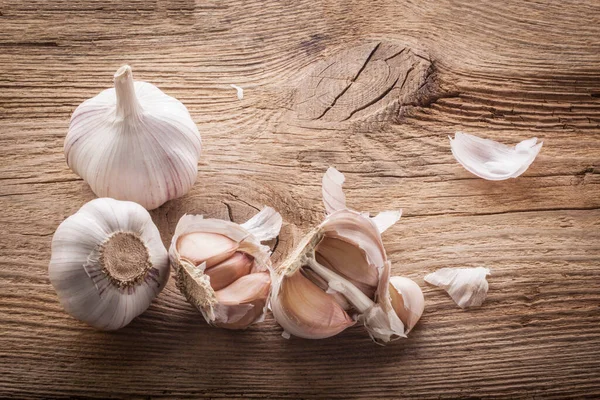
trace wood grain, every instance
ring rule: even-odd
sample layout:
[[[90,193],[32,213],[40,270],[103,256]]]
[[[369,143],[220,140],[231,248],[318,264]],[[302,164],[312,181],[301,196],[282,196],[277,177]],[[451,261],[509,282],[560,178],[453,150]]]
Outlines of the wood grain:
[[[597,1],[376,1],[153,1],[32,1],[1,1],[0,7],[0,397],[29,398],[81,397],[188,398],[598,398],[600,394],[600,6]],[[241,333],[210,328],[177,291],[172,280],[147,312],[116,333],[95,332],[63,312],[47,276],[51,237],[59,223],[95,196],[86,184],[68,169],[61,150],[71,114],[79,103],[111,85],[112,73],[125,62],[133,66],[135,78],[152,82],[187,105],[202,134],[204,146],[197,183],[189,194],[151,212],[167,246],[178,220],[186,211],[241,222],[265,203],[280,210],[286,222],[273,257],[277,263],[301,235],[324,217],[319,191],[321,174],[332,164],[347,175],[346,195],[352,209],[374,211],[403,208],[404,218],[383,236],[395,273],[414,278],[427,296],[424,316],[408,339],[385,347],[375,346],[360,326],[324,341],[284,340],[272,318]],[[488,183],[469,174],[451,156],[447,135],[459,130],[512,144],[535,135],[545,142],[541,154],[522,178]],[[489,296],[482,307],[462,312],[442,291],[424,284],[423,275],[443,266],[485,266],[491,268]],[[245,88],[243,101],[238,100],[231,82]],[[401,83],[411,67],[414,79]],[[321,73],[330,62],[335,74]],[[397,58],[385,59],[406,48]]]

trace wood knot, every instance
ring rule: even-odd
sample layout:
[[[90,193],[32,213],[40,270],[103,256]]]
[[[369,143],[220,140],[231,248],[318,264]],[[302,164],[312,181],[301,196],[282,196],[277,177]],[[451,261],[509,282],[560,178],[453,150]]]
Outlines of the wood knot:
[[[379,42],[354,47],[337,53],[317,63],[301,82],[295,97],[294,108],[298,120],[337,122],[375,118],[379,120],[392,119],[403,105],[422,103],[432,90],[427,84],[433,71],[431,59],[406,46],[391,42]]]

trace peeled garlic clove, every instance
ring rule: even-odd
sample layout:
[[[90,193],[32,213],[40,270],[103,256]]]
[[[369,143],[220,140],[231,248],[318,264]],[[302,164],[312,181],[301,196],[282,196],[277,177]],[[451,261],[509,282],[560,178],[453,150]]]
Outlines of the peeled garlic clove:
[[[389,290],[392,306],[398,316],[404,324],[406,331],[405,333],[409,333],[419,320],[424,310],[424,297],[421,288],[412,280],[404,277],[394,276],[390,278],[390,285]]]
[[[456,132],[454,139],[450,137],[452,153],[458,162],[466,169],[470,172],[484,179],[491,180],[503,180],[517,177],[524,173],[534,160],[542,147],[543,142],[537,144],[537,138],[527,139],[512,147],[487,139],[459,132]]]
[[[245,253],[237,252],[232,256],[214,267],[205,269],[205,273],[210,279],[210,283],[212,288],[217,291],[230,285],[234,282],[250,273],[253,262],[252,258]]]
[[[399,218],[399,212],[389,212],[374,220],[365,214],[345,209],[345,197],[341,188],[344,178],[337,170],[330,168],[323,179],[323,199],[328,215],[325,221],[307,235],[289,257],[277,268],[271,300],[271,309],[276,320],[283,326],[287,333],[306,338],[322,338],[337,334],[350,325],[350,321],[356,320],[366,327],[371,337],[377,342],[385,343],[405,335],[403,323],[392,307],[389,291],[390,266],[381,239],[381,233]],[[330,330],[325,323],[329,317],[336,322]],[[314,319],[321,322],[317,329],[310,323]]]
[[[274,289],[273,295],[278,300],[271,303],[271,309],[277,321],[285,330],[288,334],[309,339],[319,339],[333,336],[356,323],[337,302],[332,295],[327,293],[300,273],[296,273],[283,278]]]
[[[271,272],[270,249],[260,243],[274,238],[279,232],[282,222],[281,216],[271,208],[265,207],[262,211],[242,225],[227,221],[212,219],[205,219],[201,216],[185,215],[179,221],[171,243],[169,254],[172,266],[176,273],[178,287],[187,300],[199,310],[209,324],[230,329],[244,329],[253,323],[261,321],[264,317],[271,284]]]
[[[488,283],[485,277],[490,274],[489,268],[478,267],[476,268],[443,268],[425,276],[424,280],[428,283],[439,287],[447,291],[450,296],[459,307],[464,308],[481,305],[485,299],[488,289]]]
[[[164,287],[169,277],[169,266],[167,252],[162,243],[159,232],[147,211],[136,203],[104,198],[98,198],[84,205],[79,211],[62,222],[54,234],[52,242],[52,254],[49,267],[49,277],[65,310],[74,317],[98,329],[112,330],[121,328],[147,309],[152,301]]]
[[[236,251],[238,247],[238,243],[223,235],[219,234],[204,232],[195,232],[180,236],[178,246],[180,256],[192,262],[193,264],[198,265],[205,262],[207,269],[212,267],[230,258]]]
[[[115,88],[108,89],[81,104],[72,115],[69,131],[65,140],[64,150],[68,166],[86,181],[97,196],[137,202],[147,209],[154,209],[167,201],[181,196],[188,192],[196,180],[201,144],[199,132],[186,107],[176,99],[167,95],[150,83],[134,81],[130,66],[122,66],[114,76]]]

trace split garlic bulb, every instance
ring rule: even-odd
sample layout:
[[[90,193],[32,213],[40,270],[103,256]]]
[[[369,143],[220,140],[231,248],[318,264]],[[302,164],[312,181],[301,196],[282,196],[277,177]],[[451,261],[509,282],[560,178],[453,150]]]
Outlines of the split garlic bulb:
[[[171,263],[176,273],[178,287],[187,300],[199,310],[209,324],[230,329],[243,329],[254,323],[263,320],[271,287],[271,273],[270,248],[260,243],[275,238],[279,233],[282,223],[282,217],[269,206],[241,225],[233,222],[215,219],[205,219],[200,215],[185,215],[179,220],[171,245],[169,253]]]
[[[130,66],[122,66],[114,76],[115,88],[108,89],[82,103],[72,115],[69,131],[65,140],[64,150],[68,166],[86,181],[97,196],[137,202],[149,210],[158,207],[167,201],[181,196],[188,192],[196,180],[197,166],[201,148],[200,134],[186,107],[176,99],[167,95],[155,86],[146,82],[134,82]]]
[[[347,209],[342,188],[343,174],[330,167],[323,179],[323,198],[328,217],[305,237],[294,251],[277,269],[270,303],[275,319],[285,330],[284,337],[294,336],[313,339],[326,338],[337,334],[358,322],[363,324],[376,342],[385,343],[405,335],[416,322],[415,318],[402,320],[406,313],[396,313],[390,291],[390,265],[381,238],[381,233],[400,218],[401,213],[397,211],[384,212],[373,218],[365,214]]]
[[[49,277],[65,310],[74,317],[98,329],[113,330],[123,327],[147,309],[152,301],[163,289],[169,277],[168,254],[161,240],[159,232],[147,211],[137,203],[106,198],[99,198],[86,203],[79,211],[62,222],[54,234],[52,242],[52,254],[49,267]]]

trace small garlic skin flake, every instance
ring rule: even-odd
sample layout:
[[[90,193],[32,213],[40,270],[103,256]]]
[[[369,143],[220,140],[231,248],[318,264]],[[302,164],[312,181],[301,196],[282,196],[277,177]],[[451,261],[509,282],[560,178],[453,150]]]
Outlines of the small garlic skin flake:
[[[345,176],[333,168],[329,168],[322,179],[322,195],[327,216],[323,222],[306,235],[283,263],[276,269],[270,303],[274,317],[284,330],[284,337],[294,336],[310,339],[320,339],[333,336],[356,324],[363,325],[375,343],[384,344],[401,337],[406,337],[405,325],[393,306],[391,295],[390,273],[391,265],[387,257],[381,237],[382,233],[400,218],[400,212],[390,211],[381,213],[371,219],[368,214],[348,210],[342,186]],[[418,318],[412,318],[408,323],[414,324]],[[417,306],[414,313],[420,313]]]
[[[525,140],[512,147],[487,139],[480,138],[476,136],[459,132],[456,132],[455,137],[450,139],[452,153],[458,162],[468,171],[479,177],[488,180],[504,180],[517,177],[524,173],[534,160],[538,154],[544,142],[537,143],[537,138],[533,138]]]
[[[79,105],[72,115],[69,130],[65,140],[64,151],[68,166],[88,183],[97,196],[137,202],[150,211],[169,200],[182,196],[188,192],[196,181],[201,145],[200,134],[186,107],[176,99],[167,95],[155,86],[146,82],[134,81],[130,66],[122,66],[114,76],[114,88],[108,89]]]
[[[481,306],[488,292],[488,284],[486,276],[491,274],[489,268],[480,267],[474,268],[443,268],[425,276],[424,280],[428,283],[446,290],[457,305],[462,308],[466,308],[476,306]]]
[[[152,301],[163,289],[169,278],[169,263],[167,251],[162,243],[159,232],[147,211],[137,203],[106,198],[100,198],[88,202],[76,213],[61,223],[52,238],[52,252],[49,268],[49,278],[65,310],[74,317],[100,330],[114,330],[123,327],[148,308]]]
[[[270,207],[266,207],[245,223],[240,225],[233,222],[215,219],[205,219],[200,215],[184,215],[179,221],[170,246],[169,257],[177,279],[177,286],[188,301],[198,309],[209,324],[228,329],[243,329],[264,319],[269,295],[271,290],[272,274],[269,247],[260,243],[275,238],[279,233],[282,223],[281,215]]]
[[[238,100],[242,100],[244,97],[244,89],[241,87],[237,85],[233,84],[229,85],[237,91],[237,96]]]

